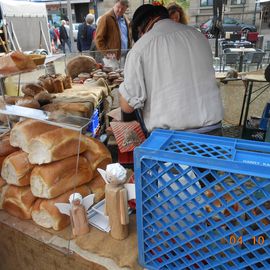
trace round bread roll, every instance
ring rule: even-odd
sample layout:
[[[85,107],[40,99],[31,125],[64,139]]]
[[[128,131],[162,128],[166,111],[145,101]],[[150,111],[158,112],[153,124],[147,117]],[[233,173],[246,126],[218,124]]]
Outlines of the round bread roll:
[[[93,75],[93,79],[98,80],[100,78],[104,78],[105,79],[109,76],[104,72],[98,72]]]
[[[113,71],[113,68],[111,67],[105,66],[101,69],[105,72],[108,73]]]
[[[79,75],[78,73],[78,78],[83,79],[81,80],[85,80],[89,78],[90,78],[90,74],[88,73],[80,73]]]
[[[44,91],[44,89],[40,84],[34,83],[30,83],[25,85],[22,87],[22,92],[26,95],[34,97],[34,96],[40,92]]]
[[[120,74],[116,72],[112,72],[108,73],[108,79],[110,80],[114,80],[118,78],[119,76],[120,78]]]
[[[26,98],[22,98],[18,100],[15,104],[15,105],[25,107],[36,109],[39,109],[40,107],[40,105],[38,101],[33,98],[32,99]]]
[[[113,84],[117,84],[115,85],[121,84],[124,80],[124,78],[122,77],[120,77],[118,78],[114,80],[113,79]]]
[[[79,75],[80,73],[89,72],[96,68],[96,63],[95,59],[89,56],[82,55],[80,56],[75,57],[68,62],[66,67],[67,75],[72,77],[71,78],[73,79]]]

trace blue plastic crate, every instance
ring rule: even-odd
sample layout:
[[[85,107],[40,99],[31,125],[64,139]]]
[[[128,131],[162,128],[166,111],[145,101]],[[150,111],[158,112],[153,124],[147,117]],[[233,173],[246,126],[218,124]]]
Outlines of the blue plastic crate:
[[[91,117],[91,120],[89,126],[88,125],[87,131],[90,132],[94,135],[95,135],[97,130],[98,130],[99,124],[99,112],[97,108],[96,108],[93,113]]]
[[[151,135],[142,145],[136,148],[134,152],[137,216],[138,247],[140,264],[148,269],[158,270],[169,269],[182,270],[196,269],[205,270],[259,269],[270,270],[270,143],[258,142],[172,131],[156,130]]]

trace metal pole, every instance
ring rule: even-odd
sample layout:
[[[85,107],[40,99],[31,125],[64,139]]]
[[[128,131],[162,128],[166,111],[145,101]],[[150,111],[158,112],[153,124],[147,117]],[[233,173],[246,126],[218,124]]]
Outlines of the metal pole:
[[[73,35],[73,31],[72,18],[71,5],[70,0],[67,0],[67,16],[69,20],[69,35],[71,43],[71,46],[72,52],[75,52],[75,45]]]
[[[255,2],[255,7],[253,17],[253,21],[252,22],[254,26],[256,22],[257,5],[257,2]]]

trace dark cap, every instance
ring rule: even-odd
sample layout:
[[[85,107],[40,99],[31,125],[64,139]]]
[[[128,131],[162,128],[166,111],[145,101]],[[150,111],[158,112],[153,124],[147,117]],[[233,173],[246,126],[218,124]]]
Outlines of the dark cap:
[[[156,6],[149,4],[144,4],[137,8],[135,12],[134,13],[132,20],[132,33],[134,41],[137,41],[138,39],[138,27],[140,26],[147,21],[148,21],[152,18],[159,16],[160,16],[163,18],[167,18],[169,17],[167,9],[163,6]]]

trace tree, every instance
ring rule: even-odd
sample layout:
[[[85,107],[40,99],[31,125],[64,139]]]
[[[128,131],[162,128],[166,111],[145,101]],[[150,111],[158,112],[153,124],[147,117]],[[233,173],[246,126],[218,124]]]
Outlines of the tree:
[[[176,1],[170,0],[159,0],[155,1],[151,1],[154,3],[154,2],[156,3],[160,3],[162,5],[166,6],[170,3],[172,2],[176,2],[178,4],[185,10],[187,10],[188,9],[190,4],[189,0],[174,0]]]

